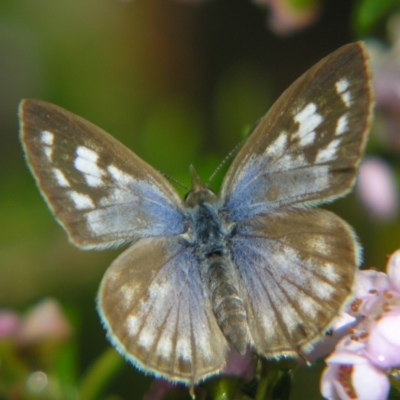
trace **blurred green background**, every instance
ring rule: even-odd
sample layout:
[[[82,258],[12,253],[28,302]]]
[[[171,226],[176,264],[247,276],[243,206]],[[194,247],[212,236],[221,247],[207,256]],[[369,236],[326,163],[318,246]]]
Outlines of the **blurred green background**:
[[[74,315],[79,374],[108,347],[107,342],[95,310],[95,299],[98,285],[106,268],[120,251],[87,252],[78,250],[68,243],[66,235],[54,220],[39,193],[25,163],[18,137],[17,105],[21,98],[34,97],[55,103],[89,120],[109,132],[157,169],[189,185],[188,166],[193,163],[204,182],[223,158],[243,136],[243,132],[265,113],[275,98],[307,68],[338,47],[357,38],[352,27],[355,2],[347,0],[325,1],[319,19],[310,27],[289,37],[275,36],[266,26],[266,10],[247,0],[210,0],[198,5],[171,0],[136,0],[132,2],[105,0],[0,0],[0,228],[0,308],[11,308],[20,311],[46,296],[52,296]],[[385,267],[385,255],[400,247],[399,221],[377,222],[370,219],[353,194],[329,207],[353,225],[364,248],[365,266]],[[152,381],[128,366],[109,390],[123,398],[139,398]],[[215,178],[212,186],[217,190],[222,173]],[[134,386],[138,396],[130,397]]]

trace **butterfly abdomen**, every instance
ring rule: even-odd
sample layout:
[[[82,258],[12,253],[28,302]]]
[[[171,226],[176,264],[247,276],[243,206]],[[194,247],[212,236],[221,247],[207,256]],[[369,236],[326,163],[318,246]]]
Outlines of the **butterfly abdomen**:
[[[210,194],[206,188],[202,188],[192,193],[190,198],[186,202],[190,207],[188,214],[192,223],[192,238],[188,241],[188,245],[194,246],[196,257],[202,269],[202,274],[209,291],[212,308],[218,324],[225,337],[232,346],[243,355],[246,351],[249,339],[247,316],[244,303],[239,293],[237,272],[230,260],[228,242],[233,228],[227,230],[221,220],[218,207],[213,199],[214,195]]]
[[[208,267],[208,285],[210,290],[212,307],[219,326],[230,344],[243,355],[249,342],[247,317],[245,307],[243,301],[239,295],[237,288],[235,284],[235,279],[233,267],[229,260],[223,256],[221,257],[218,256],[207,259]]]

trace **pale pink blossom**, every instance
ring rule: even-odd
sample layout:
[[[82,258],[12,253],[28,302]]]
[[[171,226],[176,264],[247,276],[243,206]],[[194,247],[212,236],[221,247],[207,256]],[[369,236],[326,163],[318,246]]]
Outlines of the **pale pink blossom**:
[[[7,310],[1,310],[0,313],[0,339],[1,339],[14,336],[15,334],[18,330],[21,322],[20,318],[15,312]]]
[[[354,292],[354,300],[350,306],[349,312],[354,315],[365,316],[371,315],[376,304],[381,301],[380,295],[390,287],[390,283],[387,274],[372,269],[370,270],[358,271],[356,278],[356,286]]]
[[[28,344],[45,339],[66,339],[71,333],[71,326],[64,316],[57,301],[50,298],[48,298],[43,300],[29,310],[28,311],[22,321],[20,328],[17,333],[17,339],[20,344]]]
[[[390,166],[382,159],[375,157],[369,157],[364,160],[359,169],[359,174],[356,189],[359,197],[362,203],[371,216],[378,219],[392,219],[396,217],[398,213],[399,198],[397,189],[396,180],[394,173]]]
[[[320,3],[316,1],[300,7],[297,3],[295,6],[291,0],[253,0],[253,2],[269,8],[269,12],[268,23],[269,27],[275,34],[283,36],[292,34],[312,24],[318,18],[320,7]]]
[[[363,336],[355,329],[352,335],[345,336],[337,345],[335,350],[326,360],[327,367],[324,371],[321,380],[320,388],[323,396],[328,399],[341,400],[355,399],[364,400],[382,400],[386,399],[390,388],[388,378],[386,372],[377,367],[364,355],[365,345],[365,341],[359,339]]]
[[[333,353],[326,359],[327,367],[324,372],[321,381],[321,392],[327,399],[347,399],[356,398],[360,400],[379,399],[386,399],[390,388],[389,381],[387,376],[391,368],[398,368],[400,363],[400,249],[390,257],[387,267],[387,274],[375,270],[359,271],[357,275],[354,298],[347,311],[359,321],[337,345]]]
[[[385,372],[371,364],[367,358],[350,353],[343,353],[341,354],[336,354],[327,359],[328,366],[323,373],[321,381],[321,393],[326,399],[341,400],[382,400],[386,399],[390,388],[388,378]]]
[[[366,347],[364,354],[377,366],[383,369],[400,366],[400,305],[374,323],[370,328],[369,335],[367,340]]]

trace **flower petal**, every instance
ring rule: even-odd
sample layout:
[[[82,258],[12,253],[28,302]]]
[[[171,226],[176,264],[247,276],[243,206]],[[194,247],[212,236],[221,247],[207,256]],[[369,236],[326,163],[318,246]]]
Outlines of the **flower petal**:
[[[387,267],[387,272],[389,279],[391,288],[392,288],[400,293],[400,250],[398,250],[392,254],[389,260]]]
[[[359,400],[383,400],[387,399],[390,387],[387,375],[381,370],[375,367],[370,363],[362,363],[354,366],[351,376],[351,382]]]
[[[381,368],[400,367],[400,307],[398,307],[390,313],[385,315],[372,326],[369,335],[367,342],[365,354],[373,363]]]

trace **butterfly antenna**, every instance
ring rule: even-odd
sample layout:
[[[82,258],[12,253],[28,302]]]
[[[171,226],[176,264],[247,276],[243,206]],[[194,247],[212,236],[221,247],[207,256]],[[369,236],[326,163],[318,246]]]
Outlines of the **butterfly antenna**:
[[[228,161],[238,152],[239,148],[241,148],[244,142],[246,141],[247,137],[246,137],[237,144],[225,157],[217,167],[212,174],[206,183],[205,187],[209,188],[208,187],[212,180],[215,176],[221,169],[226,163]]]
[[[160,171],[158,171],[160,174],[170,181],[183,188],[189,191],[190,189],[185,185],[180,182],[174,178]]]

